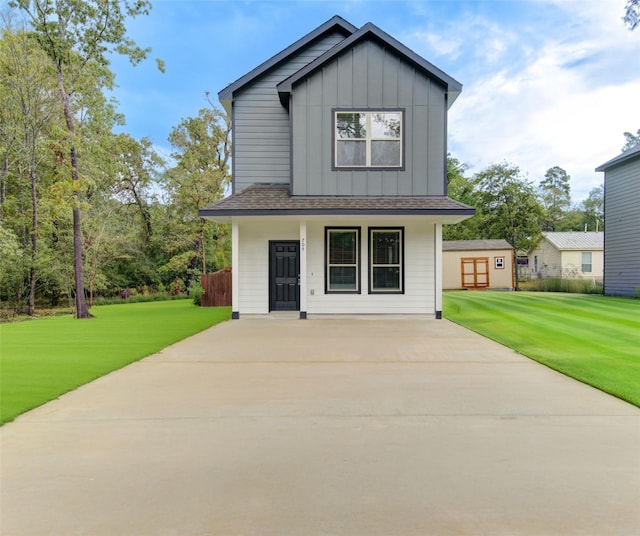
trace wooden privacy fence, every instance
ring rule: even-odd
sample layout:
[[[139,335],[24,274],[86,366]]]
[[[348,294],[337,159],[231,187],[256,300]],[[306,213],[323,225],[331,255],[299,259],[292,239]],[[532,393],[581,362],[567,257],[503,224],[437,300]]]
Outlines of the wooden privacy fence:
[[[204,290],[204,293],[201,298],[201,306],[232,306],[232,277],[231,268],[229,267],[210,274],[203,274],[201,277],[201,285]]]

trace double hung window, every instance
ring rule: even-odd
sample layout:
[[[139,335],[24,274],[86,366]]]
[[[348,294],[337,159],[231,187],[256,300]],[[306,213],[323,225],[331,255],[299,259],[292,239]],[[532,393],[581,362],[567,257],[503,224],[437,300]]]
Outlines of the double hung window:
[[[403,246],[403,228],[369,228],[369,293],[404,293]]]
[[[403,149],[402,144],[403,122],[403,111],[355,111],[335,111],[335,145],[334,149],[335,159],[334,164],[335,168],[403,168]]]
[[[360,293],[360,271],[359,266],[360,228],[326,228],[325,232],[326,256],[327,261],[326,276],[326,292]]]
[[[592,271],[592,252],[582,252],[581,255],[581,271],[584,273],[591,273]]]

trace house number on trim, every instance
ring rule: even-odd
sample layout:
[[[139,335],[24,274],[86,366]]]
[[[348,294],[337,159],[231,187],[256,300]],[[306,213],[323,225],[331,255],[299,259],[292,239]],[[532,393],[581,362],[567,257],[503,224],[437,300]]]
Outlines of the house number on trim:
[[[305,241],[304,237],[301,241],[301,251],[304,251],[305,249]]]

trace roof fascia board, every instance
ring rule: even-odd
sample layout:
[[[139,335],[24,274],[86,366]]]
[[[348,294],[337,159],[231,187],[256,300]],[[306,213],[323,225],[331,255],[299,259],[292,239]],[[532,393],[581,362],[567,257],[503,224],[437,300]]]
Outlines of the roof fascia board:
[[[414,215],[419,216],[427,215],[450,216],[471,216],[475,215],[475,209],[361,209],[222,209],[212,210],[204,208],[198,211],[199,217],[222,216],[272,216],[295,215],[399,215],[410,216]]]
[[[605,171],[610,168],[624,163],[637,157],[640,157],[640,144],[639,144],[622,153],[616,157],[608,161],[595,169],[595,171],[600,172]]]
[[[232,101],[234,93],[239,89],[249,83],[303,48],[313,41],[326,33],[337,30],[347,36],[352,34],[357,31],[356,27],[341,17],[336,15],[326,22],[301,38],[283,50],[261,64],[234,82],[230,84],[218,93],[218,98],[223,105],[228,101]]]
[[[462,84],[423,58],[372,23],[367,23],[363,27],[292,75],[278,84],[276,89],[283,94],[290,94],[293,84],[308,76],[330,61],[346,49],[369,36],[373,37],[387,46],[395,50],[395,52],[412,62],[431,77],[435,78],[445,86],[450,96],[449,103],[449,108],[462,90]]]

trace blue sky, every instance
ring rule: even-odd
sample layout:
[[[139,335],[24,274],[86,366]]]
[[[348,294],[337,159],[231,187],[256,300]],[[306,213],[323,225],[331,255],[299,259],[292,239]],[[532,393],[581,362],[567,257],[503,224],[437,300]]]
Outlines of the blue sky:
[[[363,0],[323,1],[155,0],[150,15],[129,22],[129,32],[139,45],[152,48],[151,58],[160,57],[166,62],[166,74],[160,73],[151,59],[134,68],[123,59],[115,58],[112,64],[118,86],[114,93],[127,120],[126,131],[138,139],[146,135],[165,154],[171,151],[167,139],[171,128],[206,105],[205,92],[209,91],[215,103],[220,90],[336,14],[359,27],[370,21],[464,84],[462,93],[449,112],[449,152],[468,165],[471,174],[493,163],[507,161],[517,165],[528,178],[537,183],[551,166],[562,166],[572,177],[572,199],[579,201],[604,180],[593,168],[618,154],[624,142],[623,132],[640,129],[640,29],[631,33],[622,22],[625,0],[545,0],[407,1]]]

